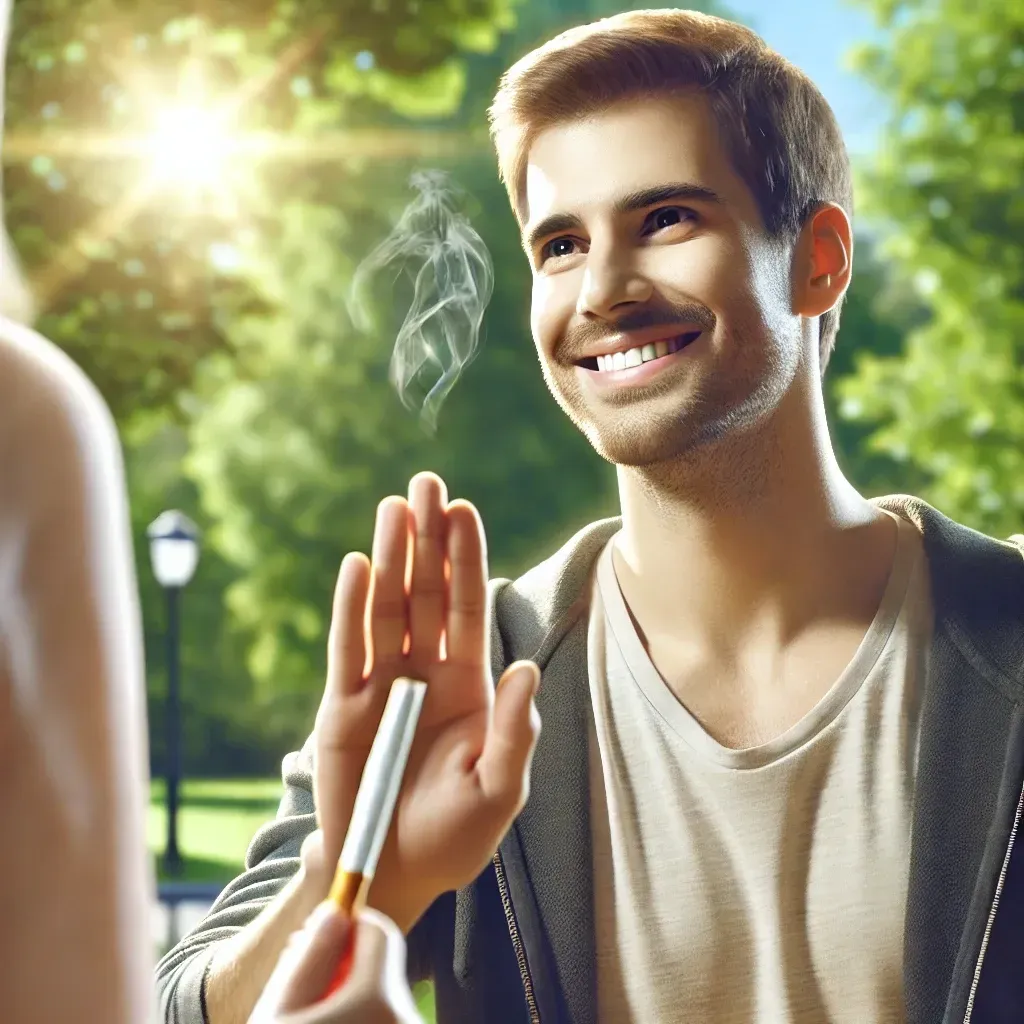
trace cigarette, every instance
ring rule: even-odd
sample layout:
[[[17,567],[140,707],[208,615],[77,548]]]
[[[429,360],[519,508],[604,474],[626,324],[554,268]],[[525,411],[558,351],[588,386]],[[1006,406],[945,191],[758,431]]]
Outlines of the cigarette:
[[[425,682],[399,677],[392,685],[384,712],[362,774],[351,819],[328,898],[349,917],[366,903],[369,890],[390,826],[427,688]]]

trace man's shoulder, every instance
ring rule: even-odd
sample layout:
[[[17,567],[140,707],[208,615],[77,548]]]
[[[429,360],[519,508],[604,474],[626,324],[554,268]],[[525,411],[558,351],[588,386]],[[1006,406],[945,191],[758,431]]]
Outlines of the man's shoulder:
[[[1013,534],[1005,539],[994,537],[948,517],[921,498],[912,495],[894,494],[873,499],[873,503],[901,516],[915,525],[921,533],[930,561],[937,562],[940,573],[955,574],[961,581],[997,566],[1012,577],[1019,578],[1024,571],[1024,533]]]
[[[489,590],[492,614],[492,646],[497,656],[500,649],[502,659],[535,658],[545,648],[553,645],[575,618],[587,596],[586,586],[593,564],[604,545],[621,527],[621,517],[612,517],[591,522],[577,531],[552,554],[514,580],[500,578],[491,580]]]
[[[989,666],[989,675],[1017,698],[1024,695],[1024,535],[1016,534],[1007,539],[998,539],[949,518],[921,499],[910,495],[891,495],[875,499],[876,504],[911,521],[921,532],[928,561],[936,628],[958,647],[970,663]]]

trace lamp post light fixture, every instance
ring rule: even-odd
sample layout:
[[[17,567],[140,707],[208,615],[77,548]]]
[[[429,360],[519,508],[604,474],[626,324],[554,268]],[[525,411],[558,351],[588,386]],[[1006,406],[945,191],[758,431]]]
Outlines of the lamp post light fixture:
[[[181,728],[179,670],[180,641],[179,624],[179,600],[181,591],[192,578],[199,559],[199,532],[194,523],[179,511],[171,510],[161,514],[148,528],[151,561],[155,578],[165,592],[167,603],[167,629],[166,633],[168,684],[166,714],[167,757],[166,776],[167,836],[165,858],[165,867],[169,874],[178,874],[182,866],[177,837],[177,818],[181,777]]]

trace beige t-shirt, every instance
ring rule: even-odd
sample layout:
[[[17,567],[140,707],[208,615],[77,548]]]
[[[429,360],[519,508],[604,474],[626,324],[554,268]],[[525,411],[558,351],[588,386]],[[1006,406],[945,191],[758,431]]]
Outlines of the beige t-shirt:
[[[599,1020],[604,1024],[898,1024],[904,1020],[902,958],[920,702],[932,627],[930,582],[920,533],[901,518],[894,565],[877,614],[849,665],[819,704],[783,735],[764,745],[742,750],[727,749],[710,737],[664,684],[642,645],[617,585],[609,543],[598,560],[592,592],[588,656],[593,711],[590,760]]]

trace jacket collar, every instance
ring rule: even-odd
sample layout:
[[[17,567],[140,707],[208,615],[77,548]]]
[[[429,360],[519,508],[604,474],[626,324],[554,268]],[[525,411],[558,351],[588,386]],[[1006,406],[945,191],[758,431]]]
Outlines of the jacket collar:
[[[1024,763],[1024,727],[1011,709],[1024,696],[1024,642],[1019,613],[1024,604],[1024,564],[1019,547],[993,540],[953,522],[917,498],[898,495],[877,499],[878,505],[913,522],[921,530],[929,562],[936,622],[928,684],[922,716],[922,744],[915,809],[905,965],[908,1019],[913,1024],[956,1019],[966,1000],[1008,829],[1019,793]],[[592,724],[586,658],[588,583],[597,554],[622,523],[618,516],[592,523],[573,536],[558,552],[514,582],[493,582],[492,659],[496,679],[510,661],[530,657],[540,665],[543,677],[536,701],[543,725],[533,765],[531,798],[501,847],[511,898],[534,985],[541,1023],[595,1024],[597,1009],[589,807],[588,741]]]
[[[1021,638],[1019,611],[1024,605],[1024,575],[1021,571],[1024,535],[1016,535],[1011,541],[1001,542],[957,523],[917,497],[891,494],[871,502],[912,522],[922,534],[928,559],[936,615],[967,656],[985,666],[985,673],[1014,700],[1024,688],[1024,642]],[[499,580],[494,626],[500,631],[503,656],[534,659],[543,668],[578,616],[585,613],[589,596],[586,588],[595,559],[606,542],[622,527],[621,516],[597,520],[580,530],[556,552],[515,581]]]

